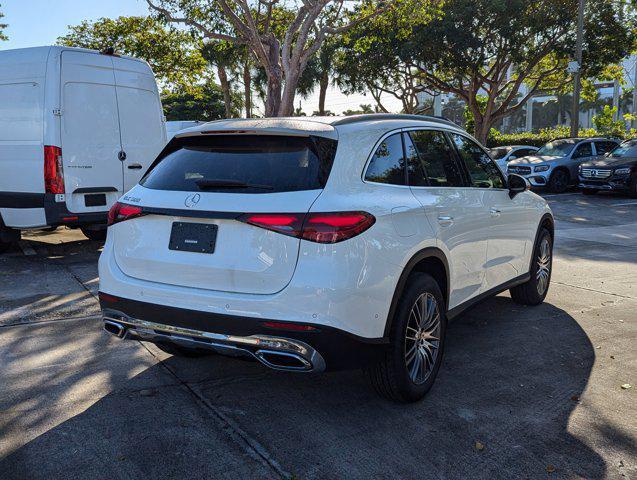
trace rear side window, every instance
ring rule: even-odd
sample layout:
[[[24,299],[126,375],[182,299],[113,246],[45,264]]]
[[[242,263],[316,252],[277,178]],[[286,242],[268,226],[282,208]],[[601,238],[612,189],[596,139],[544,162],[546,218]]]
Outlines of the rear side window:
[[[462,173],[454,157],[452,149],[443,132],[431,130],[418,130],[410,132],[412,140],[416,147],[420,161],[427,179],[427,185],[434,187],[459,187],[464,186],[464,182]]]
[[[397,133],[388,137],[379,145],[372,158],[366,171],[365,180],[372,182],[399,185],[405,185],[405,162],[401,134]]]
[[[450,134],[456,146],[460,157],[464,162],[470,175],[472,186],[480,188],[505,188],[504,180],[499,169],[479,145],[467,138],[457,134]]]
[[[613,142],[605,141],[597,141],[595,143],[597,154],[598,155],[602,155],[607,153],[611,151],[617,147],[617,144]]]
[[[337,141],[320,137],[303,137],[240,135],[211,135],[196,137],[187,137],[173,140],[140,183],[148,188],[160,190],[224,192],[231,193],[266,193],[324,189],[331,170],[336,150]]]

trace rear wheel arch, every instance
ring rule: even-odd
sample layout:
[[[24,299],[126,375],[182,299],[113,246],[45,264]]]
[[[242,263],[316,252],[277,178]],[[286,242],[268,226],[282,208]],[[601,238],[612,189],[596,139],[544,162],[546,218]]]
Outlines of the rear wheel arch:
[[[448,261],[443,251],[435,247],[428,247],[418,252],[408,261],[401,274],[393,295],[384,330],[384,337],[388,337],[396,310],[400,299],[407,285],[409,277],[414,273],[426,273],[432,276],[437,283],[442,293],[445,304],[444,307],[446,312],[449,302],[449,288],[450,282]]]

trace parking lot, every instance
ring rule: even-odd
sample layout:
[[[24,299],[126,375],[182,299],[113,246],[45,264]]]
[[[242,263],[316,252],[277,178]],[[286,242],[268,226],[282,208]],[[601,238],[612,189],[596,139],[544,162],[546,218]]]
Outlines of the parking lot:
[[[378,398],[359,371],[312,375],[271,372],[256,363],[216,356],[199,359],[172,358],[148,344],[118,341],[102,332],[97,299],[99,243],[88,241],[79,231],[61,229],[25,236],[19,247],[0,259],[0,479],[100,478],[491,478],[637,478],[637,199],[602,195],[590,197],[573,192],[547,196],[556,217],[556,255],[551,289],[544,305],[522,308],[503,294],[471,309],[450,325],[444,363],[435,386],[423,402],[401,406]]]

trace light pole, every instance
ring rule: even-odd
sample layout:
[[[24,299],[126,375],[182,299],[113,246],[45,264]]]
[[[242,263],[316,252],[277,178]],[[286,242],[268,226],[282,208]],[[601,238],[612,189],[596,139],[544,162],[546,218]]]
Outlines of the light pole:
[[[578,9],[576,42],[575,61],[577,65],[573,65],[574,77],[573,102],[571,116],[571,137],[578,137],[579,127],[579,108],[580,98],[581,78],[582,56],[584,17],[585,0],[579,0],[579,5]]]

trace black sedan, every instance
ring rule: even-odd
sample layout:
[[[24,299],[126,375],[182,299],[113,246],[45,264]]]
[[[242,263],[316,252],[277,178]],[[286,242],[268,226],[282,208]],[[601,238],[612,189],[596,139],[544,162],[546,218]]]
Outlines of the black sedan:
[[[627,193],[637,197],[637,139],[632,139],[624,142],[616,148],[605,155],[584,163],[579,168],[579,186],[584,194],[594,194],[600,191],[611,191]]]

